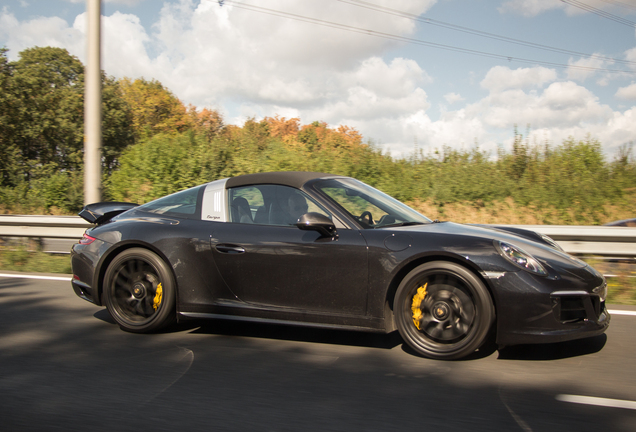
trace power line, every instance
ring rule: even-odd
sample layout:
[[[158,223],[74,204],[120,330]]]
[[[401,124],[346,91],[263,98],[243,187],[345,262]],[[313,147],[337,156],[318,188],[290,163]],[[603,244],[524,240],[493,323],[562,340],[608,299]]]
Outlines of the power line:
[[[581,9],[611,20],[618,23],[631,27],[636,27],[636,22],[631,21],[605,11],[593,7],[587,4],[580,1],[574,0],[561,0],[562,2]]]
[[[618,7],[629,8],[635,10],[636,10],[636,6],[630,4],[615,0],[600,0],[600,1],[618,6]]]
[[[356,27],[282,11],[244,3],[234,0],[225,0],[223,4],[230,4],[238,8],[260,13],[328,27],[382,38],[390,40],[431,47],[450,51],[476,55],[479,56],[523,63],[528,64],[537,64],[552,67],[569,68],[586,71],[597,71],[623,73],[635,74],[636,71],[621,70],[579,65],[570,65],[561,63],[542,61],[492,53],[431,42],[419,39],[406,37],[364,28]]]
[[[371,3],[361,0],[336,0],[340,2],[401,17],[458,31],[483,37],[515,44],[539,49],[558,53],[599,59],[623,64],[636,66],[636,62],[609,57],[596,54],[590,54],[549,46],[495,34],[474,29],[449,23],[424,17]]]

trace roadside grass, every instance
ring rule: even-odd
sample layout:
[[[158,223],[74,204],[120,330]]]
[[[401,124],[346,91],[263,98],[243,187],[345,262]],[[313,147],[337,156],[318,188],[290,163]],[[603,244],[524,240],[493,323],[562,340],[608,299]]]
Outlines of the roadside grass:
[[[432,220],[450,221],[458,223],[479,224],[545,225],[587,225],[591,226],[600,225],[617,220],[630,219],[635,217],[633,209],[636,208],[636,193],[630,191],[620,205],[605,204],[598,213],[591,213],[575,212],[571,210],[564,211],[548,205],[534,205],[526,206],[516,203],[512,196],[502,200],[485,201],[481,200],[443,203],[430,200],[423,201],[417,200],[407,202],[407,204]]]
[[[631,272],[632,276],[629,278],[623,275],[613,278],[608,278],[608,294],[607,303],[612,304],[632,305],[636,305],[636,272]]]
[[[52,273],[71,274],[70,254],[52,254],[39,251],[30,251],[25,247],[21,246],[16,248],[0,247],[0,270],[16,271],[23,272]]]
[[[636,263],[632,260],[602,260],[598,258],[584,258],[585,261],[606,276],[608,287],[608,294],[607,303],[613,304],[636,305]]]
[[[39,251],[29,251],[25,246],[13,247],[1,246],[0,251],[0,270],[26,272],[71,274],[70,256],[66,254],[52,254]],[[608,294],[607,303],[612,304],[636,305],[636,263],[611,263],[592,258],[585,260],[591,265],[605,275],[611,275],[607,277],[608,287]]]

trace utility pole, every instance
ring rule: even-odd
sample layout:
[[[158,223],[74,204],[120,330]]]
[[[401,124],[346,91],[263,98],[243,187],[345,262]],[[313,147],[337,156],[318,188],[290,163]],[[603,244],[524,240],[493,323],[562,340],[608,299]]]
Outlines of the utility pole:
[[[84,147],[84,203],[88,204],[101,201],[101,158],[102,136],[101,119],[102,115],[101,104],[102,95],[101,88],[101,0],[87,0],[87,62],[85,70],[84,129],[85,134]]]

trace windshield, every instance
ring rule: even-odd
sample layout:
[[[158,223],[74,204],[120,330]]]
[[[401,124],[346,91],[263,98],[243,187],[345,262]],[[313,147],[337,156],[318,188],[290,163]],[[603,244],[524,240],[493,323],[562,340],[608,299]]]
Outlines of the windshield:
[[[331,179],[317,182],[314,187],[333,200],[361,224],[363,228],[377,228],[432,223],[429,219],[402,203],[378,190],[354,179]]]

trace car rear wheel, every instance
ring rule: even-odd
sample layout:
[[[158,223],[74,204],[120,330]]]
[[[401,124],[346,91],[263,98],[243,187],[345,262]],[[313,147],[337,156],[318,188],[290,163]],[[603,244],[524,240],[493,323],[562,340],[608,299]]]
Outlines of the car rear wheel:
[[[104,301],[110,314],[123,330],[139,333],[144,333],[156,331],[174,322],[176,318],[175,311],[175,286],[170,269],[162,259],[154,253],[148,250],[139,248],[133,248],[124,251],[115,257],[107,269],[104,280]]]
[[[450,262],[437,261],[420,265],[409,273],[403,280],[397,290],[394,303],[394,312],[399,332],[406,343],[419,354],[433,359],[458,359],[471,354],[485,342],[494,319],[494,307],[489,293],[480,279],[466,268]]]

